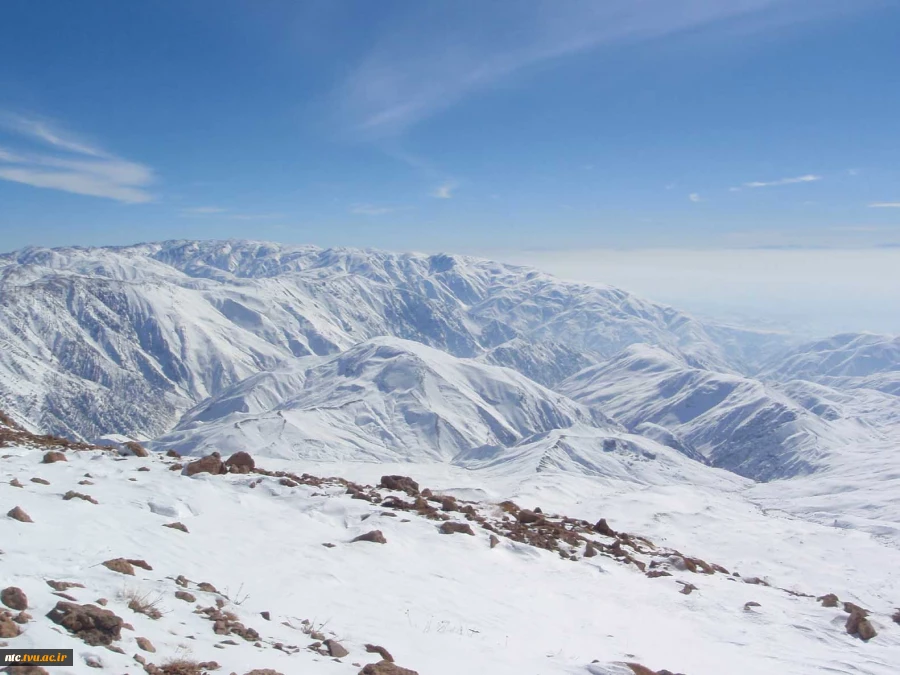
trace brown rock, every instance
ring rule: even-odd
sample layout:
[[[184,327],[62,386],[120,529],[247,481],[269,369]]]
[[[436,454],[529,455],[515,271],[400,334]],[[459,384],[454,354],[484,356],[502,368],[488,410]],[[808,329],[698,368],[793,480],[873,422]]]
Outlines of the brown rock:
[[[862,641],[867,641],[873,638],[877,635],[877,632],[867,618],[863,618],[858,622],[857,634]]]
[[[123,558],[118,558],[114,559],[108,560],[101,564],[111,570],[121,574],[134,576],[135,573],[133,565],[127,560]]]
[[[104,598],[100,598],[95,601],[95,604],[97,604],[104,607],[108,604],[108,600]]]
[[[41,667],[33,665],[29,665],[25,666],[11,666],[5,671],[11,675],[49,675],[48,671]]]
[[[55,623],[62,626],[91,646],[108,645],[114,641],[120,639],[120,633],[123,626],[123,620],[110,611],[91,604],[80,605],[63,601],[59,601],[54,609],[47,614],[48,618]]]
[[[365,648],[368,653],[378,653],[382,658],[382,660],[393,663],[394,659],[388,650],[383,647],[376,645],[370,644],[366,644]]]
[[[264,611],[260,612],[260,614],[265,620],[269,621],[271,620],[271,616],[269,611]]]
[[[498,545],[500,544],[500,540],[496,535],[492,534],[491,533],[489,540],[490,544],[490,548],[492,549]]]
[[[19,626],[14,621],[10,613],[5,611],[0,613],[0,638],[12,638],[17,637],[20,633]]]
[[[129,441],[122,446],[134,456],[144,458],[149,456],[149,451],[145,448],[139,443],[135,441]]]
[[[57,451],[47,451],[43,457],[42,463],[47,464],[63,461],[68,461],[64,453]]]
[[[227,473],[227,469],[218,452],[213,453],[195,461],[189,463],[185,466],[183,471],[184,475],[191,476],[200,473],[209,473],[214,475],[218,475]]]
[[[892,619],[895,623],[900,624],[900,609],[899,609],[892,615]]]
[[[592,542],[588,541],[585,547],[584,557],[589,558],[594,557],[598,554]]]
[[[331,639],[327,639],[322,643],[327,649],[329,655],[335,658],[343,658],[349,654],[348,650],[343,647],[339,642]]]
[[[17,623],[21,625],[26,623],[32,620],[32,616],[27,612],[21,611],[12,619]]]
[[[144,651],[152,653],[157,652],[150,640],[144,637],[137,637],[136,642],[139,648]]]
[[[447,521],[442,523],[439,530],[442,534],[449,534],[460,533],[474,536],[474,532],[468,523],[462,523]]]
[[[527,509],[522,509],[516,516],[518,522],[526,525],[531,524],[542,523],[544,520],[543,516]]]
[[[823,607],[837,607],[839,601],[838,597],[834,594],[830,593],[819,597],[816,599],[821,603]]]
[[[197,589],[204,592],[213,593],[218,593],[218,592],[215,586],[208,582],[201,582],[197,584]]]
[[[686,595],[690,595],[694,590],[697,590],[697,587],[692,584],[688,583],[683,583],[683,586],[680,592],[681,593]]]
[[[246,675],[283,675],[283,674],[272,669],[255,669],[245,674]]]
[[[44,485],[50,485],[49,481],[39,477],[32,477],[34,478],[30,478],[31,482]]]
[[[66,500],[71,500],[76,498],[82,500],[87,501],[93,504],[98,504],[97,500],[88,495],[70,490],[64,494],[63,499]]]
[[[382,476],[378,487],[383,488],[388,490],[401,491],[405,492],[411,496],[419,496],[419,484],[410,477],[395,475],[389,475],[387,476]]]
[[[17,478],[13,478],[9,483],[9,485],[13,487],[22,488],[24,487],[19,481]]]
[[[10,608],[19,611],[27,610],[28,604],[27,597],[23,591],[18,587],[10,586],[0,591],[0,602]]]
[[[664,570],[660,570],[652,569],[645,573],[648,578],[653,578],[666,577],[673,576],[670,572]]]
[[[418,675],[417,671],[400,667],[389,661],[383,660],[373,664],[368,664],[361,669],[358,675]]]
[[[598,533],[605,536],[612,537],[617,537],[616,532],[610,527],[605,519],[602,518],[594,525],[593,530]]]
[[[176,458],[180,458],[181,456],[177,451],[173,449],[168,449],[165,454],[167,457]]]
[[[33,523],[33,521],[29,515],[22,509],[18,506],[16,506],[7,513],[7,516],[11,518],[20,522],[27,523]]]
[[[189,592],[181,590],[175,592],[175,597],[186,602],[192,603],[196,601],[196,597]]]
[[[187,527],[183,523],[179,522],[172,522],[174,523],[165,524],[162,526],[174,529],[179,530],[185,533],[189,532]]]
[[[754,607],[761,607],[760,603],[753,601],[752,601],[745,603],[744,608],[744,609],[748,611]]]
[[[387,543],[383,533],[379,530],[374,530],[358,536],[351,540],[351,543],[364,541],[383,544]]]
[[[626,665],[633,671],[634,675],[658,675],[657,672],[650,669],[640,664],[634,663],[627,663]]]
[[[251,472],[255,467],[255,462],[250,454],[244,451],[240,451],[230,456],[228,460],[225,463],[228,470],[232,473],[246,474]]]

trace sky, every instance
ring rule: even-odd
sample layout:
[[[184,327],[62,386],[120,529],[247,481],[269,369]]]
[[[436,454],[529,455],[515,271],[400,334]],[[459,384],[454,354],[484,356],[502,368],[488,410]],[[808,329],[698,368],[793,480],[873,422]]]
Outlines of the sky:
[[[587,275],[574,253],[614,250],[885,249],[900,243],[900,75],[900,2],[889,0],[501,0],[491,1],[187,0],[183,2],[3,0],[0,17],[0,247],[121,244],[176,238],[248,238],[333,246],[507,254],[510,259],[571,260],[568,276]]]

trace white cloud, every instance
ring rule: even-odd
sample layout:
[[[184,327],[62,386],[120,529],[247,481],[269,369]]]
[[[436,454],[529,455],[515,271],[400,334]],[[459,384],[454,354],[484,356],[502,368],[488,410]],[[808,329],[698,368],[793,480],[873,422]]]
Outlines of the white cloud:
[[[605,45],[641,42],[713,25],[719,31],[759,30],[807,19],[829,10],[818,3],[798,3],[788,0],[606,0],[537,0],[517,3],[479,3],[477,12],[472,12],[470,3],[403,3],[403,13],[388,16],[383,24],[390,28],[377,35],[372,47],[336,91],[336,103],[348,126],[368,138],[394,137],[468,96],[535,65],[586,52]],[[743,22],[727,21],[740,18],[749,19]]]
[[[197,207],[187,208],[182,210],[182,215],[203,215],[224,213],[229,210],[225,208],[212,206],[205,206],[201,207]]]
[[[869,208],[900,208],[900,202],[877,202],[869,204]]]
[[[349,213],[356,215],[373,216],[385,215],[398,212],[411,210],[411,207],[403,206],[382,206],[367,204],[360,204],[352,206]]]
[[[739,187],[733,187],[728,190],[734,192],[739,191],[744,188],[754,189],[759,188],[797,184],[816,182],[822,180],[822,176],[810,174],[800,176],[787,178],[771,181],[757,181],[745,183]]]
[[[688,197],[691,202],[697,203],[703,201],[701,197],[698,193],[691,193]]]
[[[0,128],[27,144],[38,146],[40,150],[11,151],[0,148],[0,179],[42,188],[54,189],[77,194],[111,199],[126,203],[140,203],[152,201],[152,197],[146,188],[155,180],[152,170],[144,165],[122,159],[60,130],[49,122],[0,113]]]
[[[451,199],[453,196],[453,192],[458,186],[452,182],[446,182],[435,189],[431,194],[431,196],[441,199]]]

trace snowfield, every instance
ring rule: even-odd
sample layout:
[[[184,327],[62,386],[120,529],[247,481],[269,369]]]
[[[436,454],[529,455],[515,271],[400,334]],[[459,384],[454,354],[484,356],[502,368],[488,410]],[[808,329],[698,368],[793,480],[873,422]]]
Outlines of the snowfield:
[[[219,663],[224,674],[268,667],[282,673],[355,673],[379,657],[364,650],[367,642],[385,647],[401,666],[429,675],[465,673],[628,673],[613,665],[625,661],[692,675],[832,672],[889,675],[900,661],[900,628],[889,619],[900,593],[900,553],[857,532],[821,526],[752,508],[736,487],[637,487],[626,482],[599,487],[588,478],[553,472],[540,477],[495,479],[488,473],[403,464],[405,471],[437,491],[475,502],[479,512],[498,514],[500,497],[514,497],[522,506],[591,520],[606,517],[613,528],[647,536],[659,547],[670,547],[744,575],[691,573],[665,561],[671,576],[648,578],[637,566],[602,555],[572,559],[504,537],[491,549],[488,532],[475,526],[475,535],[439,533],[439,522],[351,497],[341,485],[285,487],[277,478],[246,474],[184,476],[166,466],[176,460],[159,455],[121,459],[102,451],[68,452],[68,461],[42,465],[40,451],[13,447],[2,462],[4,510],[18,504],[35,522],[0,519],[4,585],[17,585],[27,594],[31,619],[9,646],[73,648],[78,662],[73,672],[141,673],[135,653],[160,666],[172,657]],[[114,642],[125,654],[86,645],[43,617],[59,600],[46,580],[84,583],[65,592],[85,604],[105,597],[108,608],[133,626]],[[845,633],[846,612],[778,589],[817,594],[831,593],[869,609],[878,635],[867,643]],[[308,462],[265,460],[265,467],[371,479],[395,467],[362,463],[319,465]],[[227,594],[224,609],[259,634],[259,643],[213,632],[213,623],[192,608],[210,606]],[[350,652],[337,661],[307,649],[313,638],[303,633],[304,619]],[[100,564],[117,557],[143,559],[153,568],[127,577]],[[155,620],[128,609],[128,597],[157,599],[162,616]],[[373,528],[382,531],[387,543],[349,542]],[[61,498],[69,489],[89,494],[98,504]],[[148,638],[157,652],[147,653],[135,644],[138,637]],[[196,603],[177,599],[173,593],[184,589],[196,596]],[[162,526],[175,519],[186,525],[188,533]],[[198,591],[198,582],[211,583],[220,593]],[[764,578],[771,587],[744,582],[753,575]],[[191,581],[185,589],[174,583],[179,574]],[[103,664],[100,671],[86,666],[92,657]],[[665,560],[663,553],[636,558]],[[697,587],[687,596],[682,581]],[[25,487],[8,486],[15,476]]]

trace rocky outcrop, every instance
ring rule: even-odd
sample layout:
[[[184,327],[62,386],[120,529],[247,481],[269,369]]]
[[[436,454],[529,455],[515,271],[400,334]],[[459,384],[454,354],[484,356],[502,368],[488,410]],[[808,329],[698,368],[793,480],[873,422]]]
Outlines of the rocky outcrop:
[[[183,474],[187,476],[192,476],[201,473],[209,473],[215,475],[227,474],[228,470],[217,451],[211,454],[189,463],[183,468]]]
[[[108,645],[119,639],[124,621],[111,611],[91,604],[79,605],[71,602],[59,601],[54,608],[46,615],[49,619],[80,638],[86,643],[93,646]]]

